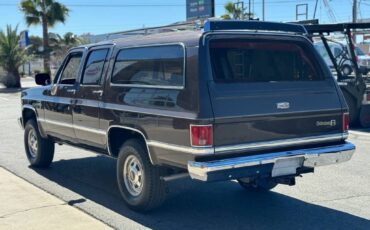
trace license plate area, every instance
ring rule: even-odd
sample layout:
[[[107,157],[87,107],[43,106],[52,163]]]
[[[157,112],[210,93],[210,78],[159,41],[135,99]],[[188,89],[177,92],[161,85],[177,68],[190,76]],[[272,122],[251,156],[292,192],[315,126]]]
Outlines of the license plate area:
[[[280,159],[276,161],[273,167],[271,176],[274,177],[289,175],[295,175],[296,173],[297,168],[298,168],[302,167],[304,159],[304,157],[293,157],[295,158]]]

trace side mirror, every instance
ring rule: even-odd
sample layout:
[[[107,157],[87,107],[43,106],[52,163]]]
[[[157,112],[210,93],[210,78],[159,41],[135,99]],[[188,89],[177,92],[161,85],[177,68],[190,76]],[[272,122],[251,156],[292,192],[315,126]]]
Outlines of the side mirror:
[[[37,85],[43,85],[43,86],[51,84],[51,78],[49,74],[47,73],[40,73],[35,75],[35,81]]]

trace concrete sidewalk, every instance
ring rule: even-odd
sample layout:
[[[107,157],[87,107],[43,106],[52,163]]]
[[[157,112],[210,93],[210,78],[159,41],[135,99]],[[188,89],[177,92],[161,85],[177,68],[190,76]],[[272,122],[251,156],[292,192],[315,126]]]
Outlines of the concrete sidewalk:
[[[77,209],[67,204],[63,201],[47,193],[0,167],[0,229],[36,229],[40,230],[45,229],[98,229],[110,229],[108,226]]]

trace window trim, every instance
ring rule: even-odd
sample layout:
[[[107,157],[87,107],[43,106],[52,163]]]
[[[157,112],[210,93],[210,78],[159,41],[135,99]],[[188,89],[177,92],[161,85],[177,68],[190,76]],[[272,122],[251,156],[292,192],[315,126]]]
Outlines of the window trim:
[[[110,76],[110,87],[124,87],[139,88],[160,89],[174,89],[181,90],[185,88],[186,79],[186,55],[187,55],[186,51],[186,47],[184,43],[180,42],[178,43],[170,43],[156,44],[142,45],[125,47],[118,50],[115,56]],[[112,80],[114,69],[119,53],[125,50],[141,48],[159,47],[163,47],[164,46],[179,46],[182,48],[183,52],[183,81],[182,86],[177,86],[157,85],[152,85],[132,84],[125,84],[113,83]]]
[[[103,85],[103,81],[102,81],[104,74],[107,63],[109,63],[108,59],[107,58],[109,55],[110,51],[110,47],[106,47],[102,46],[104,47],[99,47],[95,49],[92,49],[87,52],[86,56],[82,70],[80,80],[79,78],[79,83],[81,87],[99,87]],[[86,69],[86,65],[90,56],[91,53],[95,51],[99,51],[101,50],[107,50],[107,52],[104,62],[99,84],[85,84],[83,83],[84,75]]]
[[[74,51],[74,50],[70,52],[65,59],[65,63],[63,63],[63,66],[61,72],[59,73],[58,80],[56,84],[56,85],[63,86],[74,86],[78,81],[79,77],[80,76],[76,76],[75,83],[73,84],[68,84],[60,83],[61,79],[66,67],[68,64],[70,60],[72,55],[79,54],[81,54],[81,62],[83,61],[84,55],[84,51],[82,50],[78,50]],[[80,74],[81,69],[81,65],[80,63],[78,71],[78,75]]]

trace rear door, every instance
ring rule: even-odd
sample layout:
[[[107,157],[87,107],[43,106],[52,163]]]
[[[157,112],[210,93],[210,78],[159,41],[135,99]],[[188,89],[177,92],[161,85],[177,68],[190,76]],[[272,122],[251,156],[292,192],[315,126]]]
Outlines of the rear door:
[[[291,39],[287,40],[267,37],[263,39],[246,38],[218,39],[210,40],[209,47],[213,78],[208,84],[215,119],[214,132],[214,143],[216,147],[221,146],[260,142],[269,142],[284,139],[303,139],[309,137],[337,134],[342,132],[342,106],[332,77],[323,71],[324,63],[318,62],[313,46],[303,38]]]
[[[108,63],[107,62],[108,55],[110,51],[111,46],[98,46],[100,47],[95,47],[89,50],[84,63],[80,81],[80,84],[75,97],[76,101],[73,110],[73,122],[76,135],[80,142],[98,147],[102,147],[105,143],[106,131],[100,128],[100,111],[99,107],[103,96],[103,90],[104,78],[107,68]]]

